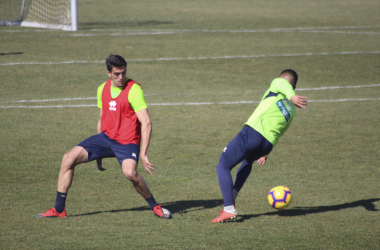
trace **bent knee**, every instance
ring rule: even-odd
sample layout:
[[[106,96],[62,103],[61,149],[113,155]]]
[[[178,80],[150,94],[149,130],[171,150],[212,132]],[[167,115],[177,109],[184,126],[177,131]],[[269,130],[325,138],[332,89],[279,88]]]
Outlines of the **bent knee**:
[[[64,154],[62,160],[62,165],[73,167],[78,164],[81,163],[87,162],[88,156],[87,150],[86,152],[84,148],[73,148],[72,150]]]
[[[133,182],[139,181],[138,180],[138,174],[136,170],[124,170],[123,173],[127,179]]]
[[[76,160],[76,156],[70,151],[71,152],[68,152],[63,155],[62,162],[64,165],[68,165],[70,166],[74,165],[74,164]]]

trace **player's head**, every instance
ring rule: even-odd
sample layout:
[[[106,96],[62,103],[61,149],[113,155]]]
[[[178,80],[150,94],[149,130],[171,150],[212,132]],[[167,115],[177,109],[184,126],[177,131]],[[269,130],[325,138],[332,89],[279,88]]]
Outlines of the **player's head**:
[[[118,55],[116,55],[110,54],[106,59],[107,70],[110,72],[112,72],[112,70],[114,67],[119,68],[125,68],[127,67],[127,63],[124,58]]]
[[[110,54],[106,60],[107,70],[108,77],[109,76],[112,80],[112,85],[115,87],[123,87],[126,82],[127,63],[124,58],[118,55],[115,55],[111,54],[111,56]]]
[[[291,69],[285,69],[280,73],[279,77],[284,78],[289,81],[289,82],[293,87],[294,91],[296,89],[296,85],[298,80],[298,76],[296,72],[297,71],[295,71]]]

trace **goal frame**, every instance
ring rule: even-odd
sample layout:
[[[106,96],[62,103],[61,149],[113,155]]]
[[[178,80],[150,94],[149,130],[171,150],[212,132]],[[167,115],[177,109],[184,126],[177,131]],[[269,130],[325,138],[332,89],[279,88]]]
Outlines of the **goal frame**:
[[[70,5],[71,25],[50,24],[46,23],[33,22],[27,21],[23,21],[24,9],[25,4],[25,0],[23,0],[23,5],[20,26],[28,27],[43,28],[58,29],[68,31],[77,31],[78,29],[77,14],[78,16],[77,7],[77,0],[70,0]]]

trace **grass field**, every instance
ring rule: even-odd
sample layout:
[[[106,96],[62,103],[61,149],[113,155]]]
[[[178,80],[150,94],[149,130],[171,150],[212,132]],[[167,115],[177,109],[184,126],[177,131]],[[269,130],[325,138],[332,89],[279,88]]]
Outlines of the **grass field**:
[[[5,26],[0,27],[0,225],[0,249],[380,249],[380,135],[378,131],[380,120],[380,30],[378,13],[380,2],[375,0],[249,1],[202,0],[122,1],[80,0],[78,4],[78,32],[69,32]],[[110,53],[123,55],[128,61],[128,76],[142,85],[154,128],[148,157],[158,170],[151,177],[139,165],[139,171],[143,175],[157,200],[173,212],[173,220],[159,220],[122,174],[116,159],[104,159],[105,172],[98,171],[94,162],[78,166],[67,200],[68,217],[64,219],[35,219],[34,215],[54,206],[57,180],[62,155],[82,140],[96,133],[98,110],[95,105],[97,87],[108,79],[104,60]],[[297,93],[308,97],[309,102],[306,110],[299,110],[291,127],[275,147],[265,166],[254,165],[253,171],[237,200],[238,219],[235,223],[219,224],[209,223],[223,207],[215,167],[224,146],[236,135],[255,108],[272,80],[285,68],[293,68],[300,74]],[[276,185],[285,185],[293,191],[293,202],[285,211],[276,211],[267,202],[267,192]]]

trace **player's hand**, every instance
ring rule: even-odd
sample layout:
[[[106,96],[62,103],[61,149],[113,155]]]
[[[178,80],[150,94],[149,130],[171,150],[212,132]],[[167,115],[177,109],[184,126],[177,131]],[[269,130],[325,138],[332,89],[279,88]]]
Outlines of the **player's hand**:
[[[151,164],[149,161],[148,157],[145,155],[146,156],[142,156],[140,155],[141,160],[144,168],[150,175],[153,175],[151,171],[151,170],[155,171],[156,169],[155,170],[155,165]]]
[[[291,102],[297,107],[302,109],[306,109],[307,101],[306,102],[307,97],[297,95],[293,95],[290,99]]]
[[[102,159],[96,159],[97,165],[99,171],[105,171],[106,169],[102,167]]]
[[[264,165],[267,159],[267,156],[262,156],[264,157],[259,158],[257,161],[258,164],[263,165]]]

